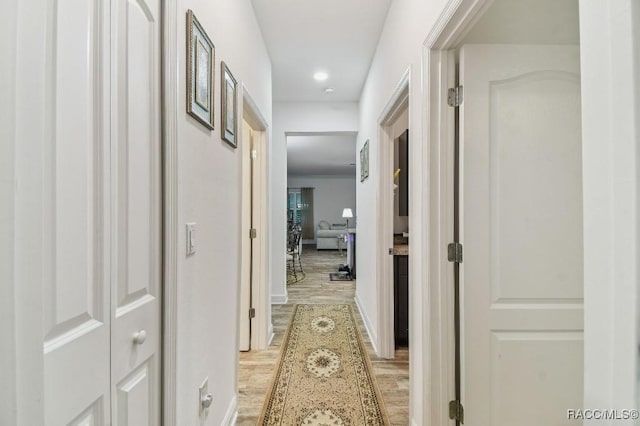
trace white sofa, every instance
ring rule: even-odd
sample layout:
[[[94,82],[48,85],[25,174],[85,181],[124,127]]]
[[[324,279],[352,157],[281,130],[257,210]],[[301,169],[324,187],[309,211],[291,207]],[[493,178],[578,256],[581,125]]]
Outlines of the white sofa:
[[[318,223],[316,231],[316,247],[318,250],[325,249],[338,249],[338,238],[340,235],[347,234],[346,228],[346,224],[331,224],[323,220]],[[341,247],[346,249],[346,244]]]

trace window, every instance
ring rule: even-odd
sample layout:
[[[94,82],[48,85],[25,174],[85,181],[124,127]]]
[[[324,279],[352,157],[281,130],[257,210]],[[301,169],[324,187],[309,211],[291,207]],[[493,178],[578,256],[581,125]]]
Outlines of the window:
[[[297,189],[288,189],[288,221],[299,224],[302,220],[302,213],[303,205],[301,199],[301,194],[300,189],[296,188]]]

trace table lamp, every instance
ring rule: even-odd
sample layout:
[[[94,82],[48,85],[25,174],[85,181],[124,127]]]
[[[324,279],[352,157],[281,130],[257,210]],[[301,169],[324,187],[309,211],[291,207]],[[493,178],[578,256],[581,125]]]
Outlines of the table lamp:
[[[348,218],[352,218],[353,217],[353,213],[351,209],[349,208],[344,208],[342,214],[342,218],[345,218],[346,220],[346,227],[347,231],[349,229],[348,222]]]

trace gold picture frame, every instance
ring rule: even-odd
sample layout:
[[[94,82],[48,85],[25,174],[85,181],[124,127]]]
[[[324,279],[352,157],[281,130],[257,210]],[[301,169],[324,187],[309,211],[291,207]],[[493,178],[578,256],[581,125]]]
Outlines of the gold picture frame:
[[[223,60],[221,63],[221,138],[235,148],[238,146],[237,135],[238,122],[237,113],[237,81]]]
[[[187,68],[186,72],[187,78],[187,113],[210,130],[214,130],[214,87],[215,65],[215,47],[198,20],[192,10],[187,10]]]
[[[369,140],[366,140],[363,147],[360,151],[360,179],[363,183],[369,176]]]

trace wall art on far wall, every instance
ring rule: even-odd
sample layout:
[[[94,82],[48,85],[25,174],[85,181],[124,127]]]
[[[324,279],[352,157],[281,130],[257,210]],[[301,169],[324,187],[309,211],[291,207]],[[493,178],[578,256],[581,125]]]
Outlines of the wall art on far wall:
[[[369,139],[364,144],[363,148],[360,151],[360,172],[361,183],[369,177]]]
[[[215,47],[192,11],[188,9],[187,17],[187,112],[199,122],[210,130],[214,130],[214,85]]]
[[[238,128],[236,97],[237,99],[237,82],[223,60],[221,66],[221,107],[222,123],[221,127],[222,139],[226,141],[235,148],[237,148],[237,126]]]

